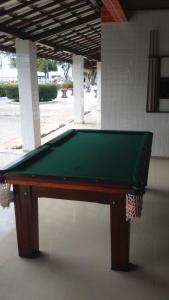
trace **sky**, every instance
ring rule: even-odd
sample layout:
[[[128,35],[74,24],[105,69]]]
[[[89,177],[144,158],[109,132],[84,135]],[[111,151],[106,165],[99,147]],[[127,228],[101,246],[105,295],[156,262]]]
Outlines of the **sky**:
[[[16,78],[17,76],[17,69],[13,69],[9,67],[9,60],[8,58],[3,56],[4,57],[0,57],[0,64],[2,67],[0,70],[0,77],[12,77]]]

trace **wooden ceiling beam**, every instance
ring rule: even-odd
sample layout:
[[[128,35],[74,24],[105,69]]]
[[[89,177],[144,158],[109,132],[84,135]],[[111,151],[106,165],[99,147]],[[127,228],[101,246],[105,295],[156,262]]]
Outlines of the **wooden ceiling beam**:
[[[82,14],[90,13],[91,9],[91,8],[87,6],[85,7],[80,4],[80,7],[78,3],[77,4],[78,6],[74,9],[68,6],[69,5],[61,2],[59,1],[61,0],[55,0],[55,5],[58,4],[61,6],[58,8],[64,11],[70,13],[70,16],[66,18],[66,22],[67,21],[73,17],[75,16],[76,17],[80,20],[81,19],[80,15],[75,11],[79,8],[82,8],[83,6],[83,10],[81,11],[81,15]],[[51,22],[52,23],[43,25],[44,19],[41,24],[39,24],[37,29],[36,28],[33,29],[29,31],[28,30],[29,34],[35,34],[36,36],[36,31],[40,29],[46,29],[44,28],[54,25],[52,24],[60,23],[61,27],[63,24],[64,26],[65,18],[60,19],[63,14],[63,17],[65,13],[59,13],[57,8],[57,16],[54,17],[52,13],[51,18]],[[39,12],[43,14],[48,15],[48,13],[47,13],[41,9],[38,8],[34,6],[30,6],[32,7]],[[32,25],[34,25],[34,21],[32,21]],[[48,16],[48,20],[50,17],[51,16]],[[20,0],[18,1],[22,1],[24,0]],[[56,18],[59,17],[58,19]]]
[[[97,53],[97,54],[100,53],[100,47],[90,50],[84,52],[84,55],[87,55],[85,56],[89,55],[93,55]]]
[[[89,0],[90,4],[91,3],[93,9],[94,7],[95,11],[99,12],[100,11],[100,7],[98,3],[98,1],[94,0]]]
[[[121,5],[119,0],[102,0],[102,2],[105,7],[112,18],[113,21],[116,22],[127,22],[128,20],[126,15]]]
[[[2,51],[14,53],[16,52],[15,48],[10,46],[5,46],[0,44],[0,50]]]
[[[22,39],[31,39],[30,36],[18,30],[13,26],[9,27],[11,26],[6,27],[8,26],[4,26],[0,24],[0,31],[14,36]]]
[[[83,32],[76,30],[78,29],[72,29],[69,34],[68,34],[65,36],[58,35],[57,40],[57,42],[62,44],[73,43],[77,43],[79,41],[83,40],[84,43],[96,44],[100,45],[100,42],[101,36],[93,27],[92,30],[89,28],[87,28],[85,32],[86,33],[81,33]],[[50,39],[51,43],[53,39]]]
[[[41,14],[36,16],[35,16],[31,18],[26,18],[23,23],[19,25],[19,29],[24,30],[25,28],[26,30],[29,25],[36,25],[34,26],[41,24],[42,24],[43,27],[43,22],[47,21],[48,19],[49,21],[49,16],[45,16]],[[67,12],[66,9],[60,8],[55,12],[52,12],[51,19],[52,20],[54,20],[50,22],[55,22],[56,24],[56,19],[54,19],[60,16],[60,15],[65,13]],[[29,16],[28,12],[23,15],[22,13],[21,17]],[[80,2],[77,8],[79,8],[83,7]],[[74,11],[72,10],[74,9],[70,8],[71,11]]]
[[[33,20],[32,23],[31,27],[33,26],[37,26],[37,27],[32,29],[28,31],[29,34],[33,34],[35,33],[36,35],[36,31],[40,30],[38,29],[42,29],[44,30],[50,26],[54,25],[55,24],[57,23],[55,22],[61,23],[59,24],[64,25],[64,23],[62,23],[66,20],[64,19],[60,20],[55,17],[56,18],[51,18],[51,21],[49,18],[48,16],[48,20],[50,20],[50,23],[43,24],[44,21],[43,19],[43,22],[39,23],[39,25],[35,24],[37,25],[35,25]],[[70,19],[72,19],[72,15],[70,15],[69,18],[67,17],[66,21],[68,21],[70,17]],[[83,12],[85,13],[90,12],[90,10],[86,10],[86,11]],[[23,30],[23,27],[20,29]],[[26,29],[29,27],[25,27]]]
[[[72,62],[72,58],[71,57],[69,58],[65,56],[61,56],[57,54],[46,54],[48,55],[39,54],[40,59],[41,58],[50,59],[61,61],[62,61],[70,63]]]
[[[43,40],[43,44],[42,45],[50,47],[52,47],[56,52],[61,51],[65,51],[70,53],[71,54],[82,55],[84,54],[80,51],[78,49],[79,46],[76,47],[78,48],[74,47],[67,47],[63,46],[63,47],[56,43],[53,43]],[[95,57],[91,56],[93,55],[88,55],[88,58],[91,59],[95,60]]]
[[[0,3],[1,5],[6,4],[6,3],[12,1],[10,0],[1,0]]]
[[[30,4],[35,3],[40,1],[38,0],[29,0],[31,1],[27,1],[25,5],[25,3],[19,4],[13,7],[7,9],[3,7],[1,8],[0,9],[0,16],[9,15],[12,13],[13,13],[17,12],[16,13],[20,10],[24,8]],[[6,2],[8,1],[3,1]],[[1,5],[1,1],[0,3]]]
[[[0,35],[0,49],[11,52],[15,51],[15,38],[17,37],[24,40],[28,39],[36,42],[37,50],[41,56],[48,57],[53,56],[60,57],[64,62],[64,59],[71,60],[72,58],[72,54],[76,54],[84,56],[85,60],[88,60],[92,62],[97,60],[99,51],[100,41],[100,14],[101,0],[66,0],[62,1],[58,0],[52,0],[48,1],[40,0],[17,0],[15,4],[11,6],[5,5],[9,0],[3,1],[0,2],[5,4],[0,7],[0,20],[0,31],[5,33]]]
[[[88,16],[80,18],[76,20],[65,24],[66,25],[59,26],[50,30],[47,30],[44,32],[43,33],[32,36],[32,40],[35,41],[39,41],[47,37],[49,37],[56,34],[63,32],[70,29],[80,27],[78,26],[84,25],[92,21],[96,21],[95,20],[100,17],[99,16],[99,15],[95,13]]]

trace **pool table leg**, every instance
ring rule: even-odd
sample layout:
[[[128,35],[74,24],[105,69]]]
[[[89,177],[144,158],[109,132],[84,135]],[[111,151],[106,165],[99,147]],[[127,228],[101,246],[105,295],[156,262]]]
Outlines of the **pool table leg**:
[[[117,195],[114,197],[111,196],[110,209],[111,234],[111,269],[114,270],[128,270],[129,268],[129,254],[130,232],[130,222],[126,220],[125,198],[125,195]]]
[[[32,192],[31,187],[23,186],[14,186],[14,202],[15,208],[16,224],[17,234],[18,246],[19,256],[24,257],[32,257],[36,255],[39,251],[39,245],[38,212],[38,198],[34,196],[32,196]]]

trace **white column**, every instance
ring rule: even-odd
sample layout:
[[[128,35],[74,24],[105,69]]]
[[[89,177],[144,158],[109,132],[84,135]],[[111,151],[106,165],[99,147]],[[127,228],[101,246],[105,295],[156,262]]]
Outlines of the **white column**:
[[[74,119],[75,123],[84,123],[84,60],[82,56],[80,55],[73,55],[73,65],[72,69],[73,73],[73,85],[74,103]]]
[[[39,100],[38,86],[37,69],[37,65],[36,48],[35,43],[29,40],[16,39],[16,60],[18,73],[19,87],[19,92],[21,115],[21,127],[22,135],[23,151],[29,151],[35,148],[41,144],[40,123]]]
[[[101,110],[101,62],[97,62],[97,110]]]

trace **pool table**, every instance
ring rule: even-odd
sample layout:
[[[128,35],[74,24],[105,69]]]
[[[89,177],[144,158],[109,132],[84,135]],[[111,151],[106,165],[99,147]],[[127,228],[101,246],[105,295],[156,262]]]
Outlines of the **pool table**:
[[[131,193],[135,193],[144,194],[147,183],[148,171],[151,152],[152,138],[153,134],[149,132],[123,131],[99,130],[92,130],[72,129],[57,137],[27,154],[22,158],[5,169],[0,171],[0,181],[6,183],[13,184],[13,188],[18,246],[19,255],[22,257],[34,257],[39,251],[38,209],[38,197],[45,197],[83,201],[100,203],[110,205],[111,250],[111,269],[116,270],[125,270],[129,269],[129,250],[130,220],[126,220],[126,194]]]

